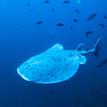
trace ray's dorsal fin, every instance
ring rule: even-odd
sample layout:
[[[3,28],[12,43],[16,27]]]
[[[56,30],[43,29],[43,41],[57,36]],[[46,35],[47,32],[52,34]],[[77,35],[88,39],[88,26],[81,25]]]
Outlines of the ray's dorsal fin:
[[[48,52],[56,50],[54,51],[58,51],[63,50],[63,46],[61,44],[57,43],[55,44],[47,50]]]
[[[84,43],[80,43],[77,47],[76,50],[79,51],[83,50],[84,48]]]

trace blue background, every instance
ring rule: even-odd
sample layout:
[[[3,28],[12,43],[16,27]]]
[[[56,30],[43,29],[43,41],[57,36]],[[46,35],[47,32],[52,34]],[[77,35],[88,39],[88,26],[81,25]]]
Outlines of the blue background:
[[[49,4],[44,3],[43,0],[0,0],[0,107],[107,107],[107,64],[100,68],[96,67],[102,59],[107,58],[106,53],[107,55],[107,48],[106,50],[107,44],[106,42],[107,38],[107,20],[104,19],[103,16],[105,13],[107,16],[107,0],[81,0],[80,4],[75,2],[77,1],[73,0],[68,4],[64,4],[62,0],[50,0]],[[79,43],[84,42],[85,44],[85,48],[90,48],[94,45],[100,34],[103,34],[103,49],[100,59],[93,56],[87,56],[87,62],[85,65],[81,65],[78,71],[74,77],[64,82],[56,84],[50,85],[44,85],[36,84],[23,80],[17,73],[16,69],[22,62],[26,60],[30,57],[34,55],[38,54],[44,51],[56,43],[61,43],[65,49],[76,49]],[[96,13],[97,17],[91,21],[87,21],[87,17],[92,13]],[[92,35],[87,38],[86,39],[85,32],[89,30],[93,31]],[[64,27],[57,27],[56,24],[60,22],[64,23]],[[100,27],[98,23],[103,23],[105,26],[105,28]],[[73,22],[73,18],[79,19],[79,22]],[[38,25],[37,22],[42,20],[43,24]],[[51,8],[55,8],[55,12],[51,12]],[[80,13],[75,12],[75,9],[79,9]],[[73,30],[70,29],[71,24],[73,26]],[[26,4],[30,3],[30,7]]]

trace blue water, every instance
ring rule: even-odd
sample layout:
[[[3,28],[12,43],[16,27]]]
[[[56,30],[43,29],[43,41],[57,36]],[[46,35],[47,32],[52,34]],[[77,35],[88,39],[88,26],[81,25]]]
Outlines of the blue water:
[[[103,59],[107,58],[107,48],[106,50],[107,45],[106,40],[107,42],[107,19],[103,18],[104,14],[107,15],[107,0],[81,0],[79,4],[74,0],[70,0],[71,2],[67,4],[62,3],[65,0],[48,0],[51,2],[48,4],[44,3],[43,0],[0,0],[0,107],[107,107],[107,64],[101,67],[96,67]],[[36,84],[23,80],[17,73],[16,69],[22,62],[26,60],[30,57],[34,55],[38,54],[44,51],[56,43],[62,43],[65,49],[75,49],[81,41],[85,43],[85,48],[91,48],[102,33],[103,35],[103,47],[100,58],[97,58],[92,55],[87,56],[87,62],[85,65],[81,65],[78,71],[74,77],[64,82],[58,84],[48,85],[44,85]],[[89,21],[87,21],[87,17],[93,13],[97,14],[96,18]],[[90,30],[93,32],[87,39],[85,32]],[[56,26],[57,23],[64,23],[64,26],[60,27]],[[44,22],[41,24],[37,24],[37,22],[42,20]],[[74,18],[78,19],[78,23],[73,21]],[[75,9],[79,9],[80,13],[75,12]],[[98,26],[104,23],[105,27]],[[55,9],[54,13],[50,8],[54,8]],[[70,29],[70,26],[73,26],[73,29]],[[29,7],[28,1],[31,5]]]

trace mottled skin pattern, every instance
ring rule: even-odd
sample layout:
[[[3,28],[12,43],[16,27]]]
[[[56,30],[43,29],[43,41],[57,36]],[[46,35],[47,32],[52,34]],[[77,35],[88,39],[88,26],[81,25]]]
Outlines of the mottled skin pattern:
[[[37,83],[53,83],[60,82],[66,80],[70,78],[75,74],[78,69],[80,62],[79,64],[79,59],[80,55],[78,51],[74,50],[75,51],[71,50],[66,50],[68,51],[63,50],[63,47],[59,44],[55,44],[54,46],[45,52],[39,55],[32,57],[28,60],[24,62],[21,66],[19,66],[18,70],[20,73],[20,75],[24,75],[22,76],[26,77],[26,80],[31,81]]]
[[[58,44],[56,44],[46,51],[38,55],[32,57],[26,61],[21,65],[17,68],[17,71],[20,76],[24,79],[28,81],[31,81],[36,83],[47,84],[61,82],[67,80],[73,76],[77,71],[79,67],[80,64],[84,64],[86,63],[86,59],[85,55],[92,53],[96,56],[98,56],[98,52],[101,46],[102,42],[102,38],[103,37],[99,38],[94,46],[91,50],[81,50],[83,45],[82,43],[78,46],[76,50],[64,50],[62,45]]]

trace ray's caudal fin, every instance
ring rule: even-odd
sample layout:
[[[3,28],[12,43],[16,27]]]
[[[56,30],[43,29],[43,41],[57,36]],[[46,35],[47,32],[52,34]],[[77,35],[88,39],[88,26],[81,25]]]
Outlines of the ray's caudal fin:
[[[97,41],[93,48],[93,52],[94,56],[99,57],[100,55],[100,54],[102,47],[103,43],[102,42],[102,37],[100,37]]]
[[[94,46],[91,50],[86,50],[88,51],[84,50],[86,51],[81,51],[82,56],[83,55],[94,54],[94,56],[99,57],[100,55],[101,50],[102,46],[102,37],[100,37],[97,41]]]

